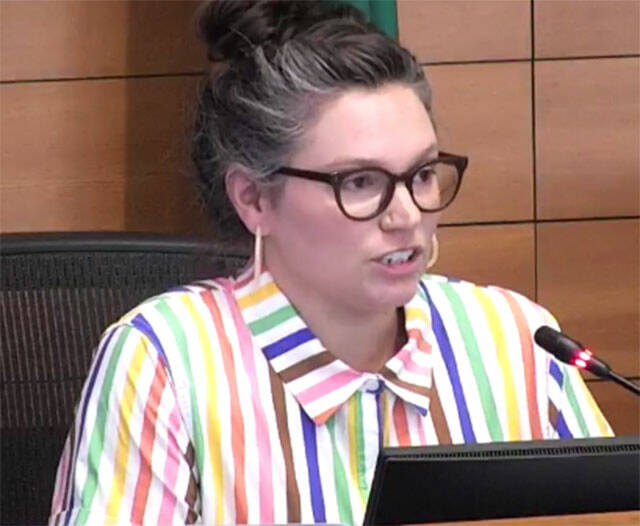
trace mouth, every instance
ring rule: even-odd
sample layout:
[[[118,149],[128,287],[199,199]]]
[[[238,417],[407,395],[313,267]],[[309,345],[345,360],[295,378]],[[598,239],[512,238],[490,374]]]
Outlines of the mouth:
[[[405,264],[414,261],[420,255],[421,249],[416,247],[403,249],[387,253],[375,259],[375,260],[387,266],[391,266]]]

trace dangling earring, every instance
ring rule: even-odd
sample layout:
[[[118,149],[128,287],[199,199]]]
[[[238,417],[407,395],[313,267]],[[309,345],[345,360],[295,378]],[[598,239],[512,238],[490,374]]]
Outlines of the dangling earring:
[[[426,266],[426,270],[427,270],[434,266],[438,259],[439,253],[439,246],[437,237],[435,233],[432,235],[431,246],[431,254]]]
[[[254,236],[254,281],[257,281],[261,273],[262,268],[262,239],[261,228],[258,224]]]

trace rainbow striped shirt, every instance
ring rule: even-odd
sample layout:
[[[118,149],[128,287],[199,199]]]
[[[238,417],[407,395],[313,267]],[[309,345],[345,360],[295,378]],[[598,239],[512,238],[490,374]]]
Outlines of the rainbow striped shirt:
[[[338,522],[348,524],[361,524],[379,450],[383,446],[427,445],[608,435],[612,432],[577,371],[557,362],[532,342],[532,334],[539,325],[556,323],[547,311],[516,293],[496,287],[481,287],[436,276],[424,276],[413,299],[404,308],[408,341],[377,374],[357,372],[331,354],[313,334],[266,270],[255,282],[248,272],[236,280],[213,280],[179,288],[142,303],[106,331],[97,350],[60,463],[52,505],[51,524],[133,524]]]

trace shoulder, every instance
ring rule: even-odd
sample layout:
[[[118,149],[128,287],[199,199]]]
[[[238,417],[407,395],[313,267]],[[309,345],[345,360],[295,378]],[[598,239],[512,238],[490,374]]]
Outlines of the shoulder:
[[[549,325],[556,327],[557,323],[553,315],[545,308],[519,292],[498,286],[490,285],[481,285],[460,279],[438,275],[426,274],[421,277],[419,284],[420,293],[427,299],[432,310],[444,311],[458,318],[479,315],[490,318],[492,322],[500,321],[505,322],[512,321],[525,326],[532,332],[541,325]]]
[[[146,299],[121,317],[115,324],[131,324],[136,318],[145,317],[153,320],[159,312],[180,317],[187,312],[192,311],[192,307],[199,307],[204,303],[213,303],[218,306],[224,303],[225,293],[228,287],[227,283],[222,280],[208,280],[175,287],[155,296]]]
[[[145,339],[165,363],[172,361],[170,355],[186,352],[187,348],[193,346],[194,334],[201,340],[206,339],[212,342],[220,331],[228,331],[229,324],[224,323],[231,315],[232,304],[231,283],[225,280],[209,280],[176,287],[165,292],[147,299],[129,311],[107,329],[103,335],[103,340],[112,333],[119,332],[126,328],[130,339]]]

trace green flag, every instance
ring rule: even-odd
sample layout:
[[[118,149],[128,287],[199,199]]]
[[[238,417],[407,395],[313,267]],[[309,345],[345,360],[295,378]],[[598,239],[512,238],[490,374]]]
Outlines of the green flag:
[[[346,3],[350,4],[362,11],[370,22],[374,24],[391,38],[397,41],[398,33],[396,0],[340,0]]]

